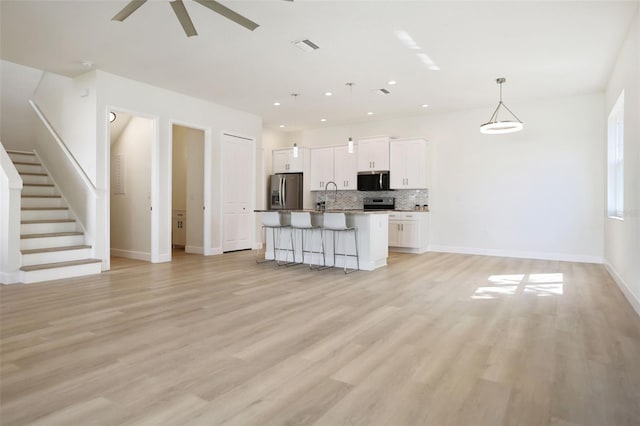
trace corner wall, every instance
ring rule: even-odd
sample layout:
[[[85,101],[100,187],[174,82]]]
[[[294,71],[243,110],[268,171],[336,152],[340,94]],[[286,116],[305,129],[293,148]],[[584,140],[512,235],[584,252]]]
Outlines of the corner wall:
[[[604,255],[607,268],[636,311],[640,316],[640,7],[618,55],[606,89],[606,109],[603,115],[605,120],[623,89],[625,94],[624,117],[624,220],[607,218],[606,208],[601,211],[605,219]],[[603,166],[607,163],[606,149],[603,149]],[[606,176],[602,178],[606,181]]]

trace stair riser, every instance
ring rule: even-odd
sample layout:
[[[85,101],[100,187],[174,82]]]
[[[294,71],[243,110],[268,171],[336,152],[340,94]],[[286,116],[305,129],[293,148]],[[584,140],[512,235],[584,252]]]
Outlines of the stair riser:
[[[78,245],[84,245],[84,235],[78,235],[76,236],[67,236],[51,237],[35,238],[21,239],[20,244],[21,250],[25,250],[47,248],[67,246]]]
[[[34,154],[19,154],[9,153],[9,156],[13,162],[38,162]]]
[[[29,186],[24,186],[23,184],[22,195],[59,195],[59,194],[55,187],[41,187],[37,186],[33,187]]]
[[[91,258],[91,249],[83,249],[59,251],[54,252],[38,253],[22,255],[22,266],[26,266],[71,261]]]
[[[21,220],[45,220],[66,219],[70,218],[68,210],[23,210],[21,213]]]
[[[24,184],[42,184],[51,183],[48,178],[47,176],[29,175],[22,174],[20,176],[23,181]]]
[[[100,274],[101,272],[101,263],[93,263],[93,264],[69,266],[61,268],[54,268],[50,269],[25,272],[27,271],[22,271],[22,283],[34,283],[43,281],[54,280],[76,277],[87,275]]]
[[[15,164],[15,166],[18,172],[29,173],[44,173],[44,172],[43,168],[39,165],[31,165],[19,164]]]
[[[76,222],[64,222],[60,223],[49,223],[27,224],[21,224],[21,234],[35,234],[46,233],[71,232],[78,231]]]
[[[62,207],[64,206],[61,198],[21,198],[21,207]]]

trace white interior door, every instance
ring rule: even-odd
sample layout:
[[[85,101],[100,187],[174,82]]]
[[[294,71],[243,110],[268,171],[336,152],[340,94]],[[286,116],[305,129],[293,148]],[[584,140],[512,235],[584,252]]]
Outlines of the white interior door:
[[[251,232],[253,228],[252,221],[253,214],[252,210],[253,184],[254,175],[253,158],[254,144],[252,140],[225,134],[223,138],[222,156],[223,192],[222,196],[223,214],[222,245],[223,252],[252,248],[251,239]]]

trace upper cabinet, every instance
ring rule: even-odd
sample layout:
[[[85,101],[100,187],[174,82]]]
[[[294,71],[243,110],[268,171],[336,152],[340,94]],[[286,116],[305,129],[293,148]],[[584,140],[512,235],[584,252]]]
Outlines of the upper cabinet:
[[[402,139],[390,141],[390,188],[395,189],[423,189],[428,188],[429,184],[428,177],[431,172],[428,157],[428,144],[426,140],[422,139]]]
[[[338,190],[357,190],[357,159],[355,147],[353,153],[348,153],[347,147],[340,146],[338,147],[316,148],[310,150],[310,173],[309,175],[311,191],[324,190],[328,182],[332,181],[336,183]]]
[[[294,158],[293,152],[293,148],[289,148],[285,149],[272,150],[272,173],[290,173],[303,172],[304,166],[305,148],[298,148],[298,156]]]
[[[319,148],[310,150],[310,191],[324,190],[327,183],[334,180],[334,148]]]
[[[390,137],[379,137],[377,138],[360,139],[357,144],[358,148],[357,161],[357,171],[361,172],[372,171],[384,171],[389,170],[389,155]]]
[[[338,190],[357,190],[357,159],[358,147],[354,146],[354,152],[349,154],[347,146],[334,147],[334,180],[338,186]]]

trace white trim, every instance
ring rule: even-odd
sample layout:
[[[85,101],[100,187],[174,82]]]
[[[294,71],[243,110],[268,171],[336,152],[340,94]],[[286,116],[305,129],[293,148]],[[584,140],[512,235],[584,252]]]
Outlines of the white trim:
[[[204,249],[203,247],[195,246],[185,246],[185,253],[198,254],[204,255]]]
[[[429,251],[438,252],[466,254],[518,258],[562,261],[601,264],[603,263],[603,257],[599,256],[594,256],[580,255],[561,253],[535,252],[529,252],[506,250],[468,247],[453,247],[449,246],[429,245]]]
[[[8,273],[0,273],[0,284],[7,285],[22,283],[21,278],[21,273],[19,270],[18,272]]]
[[[223,254],[222,248],[220,247],[212,247],[210,250],[209,255],[219,255]]]
[[[625,281],[618,273],[612,265],[605,259],[604,264],[605,268],[626,298],[636,313],[640,316],[640,297],[633,294],[629,285]]]
[[[147,252],[143,252],[127,250],[117,249],[111,248],[110,253],[111,256],[120,257],[139,260],[151,262],[151,254]]]
[[[150,228],[151,246],[151,262],[156,263],[160,262],[160,229],[162,225],[160,222],[160,182],[161,176],[160,154],[161,148],[160,143],[159,118],[153,118],[151,154],[151,185]],[[171,235],[171,214],[169,214],[169,220],[166,227],[167,235]],[[169,254],[170,252],[170,242],[169,240]],[[171,165],[169,161],[169,171]]]

